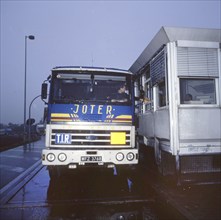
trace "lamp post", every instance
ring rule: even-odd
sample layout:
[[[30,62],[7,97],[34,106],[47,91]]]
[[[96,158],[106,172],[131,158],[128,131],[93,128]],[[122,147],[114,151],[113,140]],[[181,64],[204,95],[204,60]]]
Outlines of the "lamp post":
[[[28,126],[29,126],[28,129],[28,140],[30,143],[31,139],[31,107],[33,103],[37,98],[41,97],[41,95],[39,95],[35,97],[31,102],[29,106],[29,113]]]
[[[26,83],[27,67],[27,39],[33,40],[36,38],[32,35],[28,35],[30,36],[25,36],[25,70],[24,85],[24,142],[26,139],[26,133],[25,135],[26,131]]]

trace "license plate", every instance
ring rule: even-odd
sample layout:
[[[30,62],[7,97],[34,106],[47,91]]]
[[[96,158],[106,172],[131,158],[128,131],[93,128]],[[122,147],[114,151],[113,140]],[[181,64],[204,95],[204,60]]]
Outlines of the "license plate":
[[[82,156],[81,159],[82,162],[98,162],[102,161],[102,157],[100,156]]]
[[[56,133],[55,136],[55,144],[71,144],[71,134],[61,133]]]

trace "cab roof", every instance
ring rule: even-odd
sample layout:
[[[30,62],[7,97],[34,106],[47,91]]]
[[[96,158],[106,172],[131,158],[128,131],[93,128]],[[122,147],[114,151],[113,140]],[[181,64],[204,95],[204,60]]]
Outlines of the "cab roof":
[[[95,67],[79,66],[57,66],[52,69],[53,73],[55,71],[72,71],[93,72],[95,71],[100,72],[105,72],[108,73],[106,72],[118,73],[129,74],[133,75],[132,74],[130,71],[121,69],[113,68],[99,67]]]

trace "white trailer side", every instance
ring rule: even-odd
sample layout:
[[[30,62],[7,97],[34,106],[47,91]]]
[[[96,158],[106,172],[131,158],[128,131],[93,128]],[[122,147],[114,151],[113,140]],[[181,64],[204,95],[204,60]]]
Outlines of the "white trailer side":
[[[156,162],[160,170],[163,175],[172,174],[176,172],[183,174],[194,173],[211,173],[220,172],[221,138],[221,29],[215,29],[182,28],[162,27],[131,67],[130,70],[137,76],[137,86],[138,90],[143,89],[150,101],[145,103],[139,103],[141,107],[138,114],[139,122],[138,132],[148,147],[154,147]]]

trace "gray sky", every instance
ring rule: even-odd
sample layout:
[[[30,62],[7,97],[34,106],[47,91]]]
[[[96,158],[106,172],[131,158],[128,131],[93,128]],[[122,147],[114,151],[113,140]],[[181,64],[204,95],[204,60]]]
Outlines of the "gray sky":
[[[27,81],[27,117],[28,115],[28,107],[32,99],[40,94],[41,84],[47,77],[53,67],[62,65],[111,67],[125,69],[129,68],[159,30],[163,26],[189,27],[206,28],[221,28],[221,1],[206,0],[200,1],[181,1],[177,0],[171,1],[166,0],[162,1],[18,1],[5,1],[1,0],[0,5],[1,32],[0,33],[1,47],[0,106],[1,104],[0,123],[23,123],[24,93],[25,45],[25,35],[34,35],[36,40],[28,40]],[[38,121],[42,118],[44,105],[39,97],[32,105],[32,116]]]

